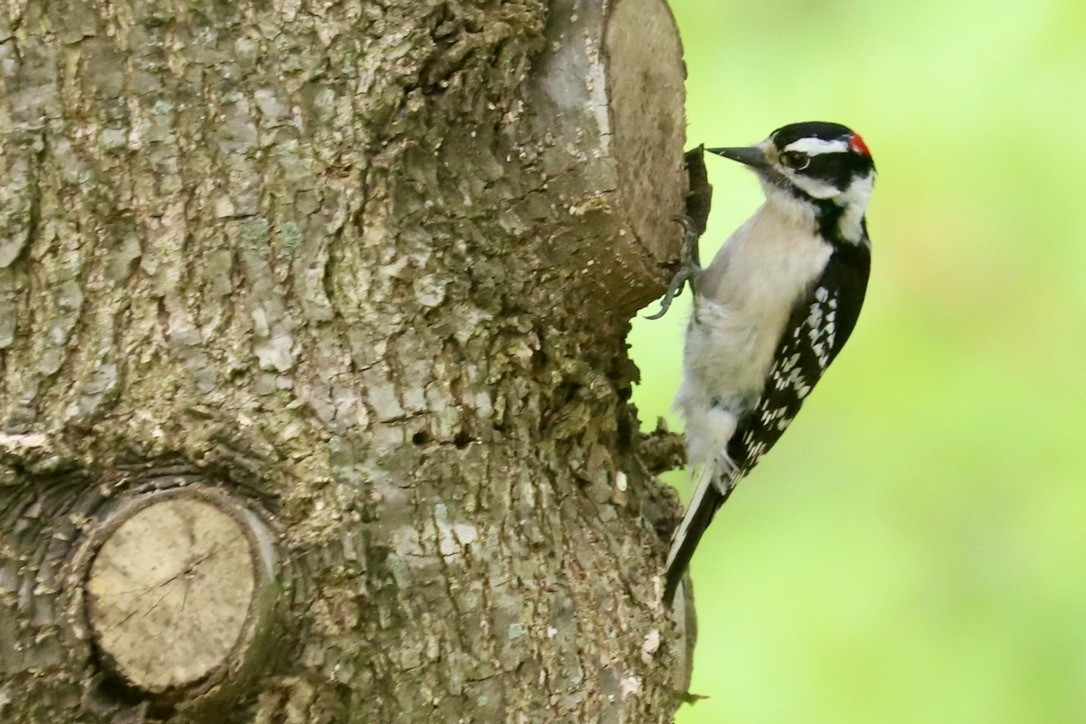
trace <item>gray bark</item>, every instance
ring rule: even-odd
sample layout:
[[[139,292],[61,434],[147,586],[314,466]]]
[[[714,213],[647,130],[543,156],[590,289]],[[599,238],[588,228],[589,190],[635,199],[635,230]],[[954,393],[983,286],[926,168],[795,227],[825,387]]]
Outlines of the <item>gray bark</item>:
[[[676,708],[685,645],[660,600],[660,565],[676,504],[639,454],[638,420],[627,400],[637,373],[624,348],[629,317],[663,289],[678,243],[672,217],[684,207],[682,53],[664,0],[431,0],[420,2],[357,0],[8,0],[0,11],[0,719],[5,721],[222,720],[282,722],[487,721],[668,721]]]

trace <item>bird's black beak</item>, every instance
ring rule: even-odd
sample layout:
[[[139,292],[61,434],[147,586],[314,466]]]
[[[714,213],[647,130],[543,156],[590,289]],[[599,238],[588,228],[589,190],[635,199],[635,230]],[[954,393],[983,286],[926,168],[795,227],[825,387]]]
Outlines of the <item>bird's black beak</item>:
[[[756,169],[766,169],[771,165],[760,147],[756,146],[752,147],[724,148],[710,148],[705,150],[710,152],[744,164]]]

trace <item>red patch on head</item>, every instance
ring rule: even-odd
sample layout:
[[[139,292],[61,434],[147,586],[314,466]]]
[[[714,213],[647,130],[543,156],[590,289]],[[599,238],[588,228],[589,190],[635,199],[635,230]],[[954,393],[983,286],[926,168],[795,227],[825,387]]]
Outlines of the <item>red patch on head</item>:
[[[867,157],[871,156],[870,152],[865,143],[859,134],[853,133],[848,140],[848,148]]]

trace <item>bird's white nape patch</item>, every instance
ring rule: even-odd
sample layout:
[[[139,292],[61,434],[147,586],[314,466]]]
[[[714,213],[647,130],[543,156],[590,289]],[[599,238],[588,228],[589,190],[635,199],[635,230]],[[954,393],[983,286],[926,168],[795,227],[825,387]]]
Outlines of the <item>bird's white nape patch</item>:
[[[783,152],[792,151],[797,151],[812,156],[820,155],[828,153],[842,153],[850,151],[849,143],[847,138],[843,138],[828,140],[815,137],[805,137],[797,140],[782,149]]]
[[[869,201],[872,194],[875,177],[875,173],[873,169],[864,176],[854,178],[848,188],[837,198],[837,203],[844,208],[844,212],[841,216],[838,223],[838,231],[844,239],[857,243],[863,238],[862,221]]]

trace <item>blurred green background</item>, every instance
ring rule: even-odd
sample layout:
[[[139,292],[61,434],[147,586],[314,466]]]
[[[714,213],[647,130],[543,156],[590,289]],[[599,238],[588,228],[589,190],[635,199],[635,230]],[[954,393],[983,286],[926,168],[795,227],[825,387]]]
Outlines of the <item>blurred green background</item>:
[[[746,145],[789,121],[841,121],[863,134],[881,173],[868,218],[874,249],[873,278],[857,331],[789,431],[722,510],[693,562],[700,630],[692,692],[711,697],[679,711],[679,724],[825,722],[1086,722],[1086,213],[1086,1],[861,3],[855,2],[672,0],[688,62],[688,145]],[[630,341],[644,380],[634,398],[649,427],[659,414],[681,427],[668,408],[680,375],[681,339],[690,297],[684,293],[681,306],[661,322],[637,321]],[[714,210],[702,247],[705,259],[762,200],[756,181],[739,166],[711,158]],[[682,472],[668,478],[687,494],[690,483]]]

